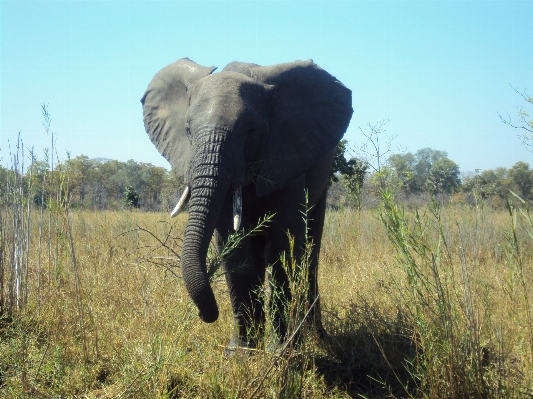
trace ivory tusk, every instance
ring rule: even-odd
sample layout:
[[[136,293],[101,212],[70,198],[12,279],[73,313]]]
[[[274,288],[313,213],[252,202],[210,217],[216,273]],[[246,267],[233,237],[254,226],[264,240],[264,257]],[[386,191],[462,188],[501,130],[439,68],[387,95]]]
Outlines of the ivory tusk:
[[[234,194],[233,201],[233,223],[234,231],[238,231],[240,227],[242,214],[242,188],[240,185],[236,190]]]
[[[178,203],[172,211],[170,216],[172,217],[172,218],[176,216],[181,212],[188,201],[190,194],[190,190],[189,186],[186,186],[182,195]]]

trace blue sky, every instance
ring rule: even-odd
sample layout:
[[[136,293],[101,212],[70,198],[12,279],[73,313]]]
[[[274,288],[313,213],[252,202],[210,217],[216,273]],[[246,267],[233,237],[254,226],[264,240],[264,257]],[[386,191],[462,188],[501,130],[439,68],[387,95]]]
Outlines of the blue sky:
[[[397,136],[393,145],[410,152],[426,147],[446,151],[464,172],[511,166],[518,161],[533,162],[533,156],[522,147],[516,131],[502,124],[497,113],[516,119],[517,107],[527,105],[509,85],[533,95],[533,1],[172,1],[1,1],[0,96],[0,149],[3,165],[9,160],[8,140],[12,147],[19,132],[26,147],[33,146],[38,157],[52,144],[42,125],[41,104],[48,103],[59,156],[65,158],[68,151],[71,157],[83,154],[92,158],[129,159],[169,167],[150,142],[144,130],[140,98],[157,70],[180,58],[187,57],[202,65],[222,67],[235,60],[267,65],[310,58],[344,83],[352,91],[354,114],[345,138],[355,147],[365,141],[358,128],[388,118],[387,132]]]

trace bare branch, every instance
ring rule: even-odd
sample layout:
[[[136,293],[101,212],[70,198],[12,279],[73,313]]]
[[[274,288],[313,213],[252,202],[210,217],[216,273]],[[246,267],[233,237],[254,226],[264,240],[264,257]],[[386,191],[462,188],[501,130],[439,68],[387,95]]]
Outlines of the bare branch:
[[[515,129],[519,129],[524,130],[529,133],[523,134],[519,134],[518,137],[522,142],[527,151],[533,152],[533,117],[530,121],[526,119],[530,118],[530,113],[523,108],[522,106],[517,107],[518,111],[518,117],[521,125],[517,125],[512,122],[512,118],[508,115],[507,120],[498,113],[498,115],[502,123]],[[509,86],[518,94],[529,104],[533,105],[533,98],[528,96],[525,89],[521,92],[511,85]]]

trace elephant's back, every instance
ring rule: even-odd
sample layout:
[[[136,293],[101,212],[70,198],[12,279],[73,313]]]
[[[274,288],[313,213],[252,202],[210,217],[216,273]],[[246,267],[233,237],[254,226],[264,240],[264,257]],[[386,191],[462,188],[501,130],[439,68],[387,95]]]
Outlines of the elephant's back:
[[[222,71],[223,72],[227,71],[241,73],[249,77],[252,77],[252,74],[251,69],[260,66],[257,64],[251,63],[247,63],[234,61],[226,65]]]

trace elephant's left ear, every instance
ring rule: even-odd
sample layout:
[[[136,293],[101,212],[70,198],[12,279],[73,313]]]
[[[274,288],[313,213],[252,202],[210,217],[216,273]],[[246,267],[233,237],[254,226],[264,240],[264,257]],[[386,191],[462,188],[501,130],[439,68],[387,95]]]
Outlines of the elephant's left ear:
[[[252,74],[255,79],[269,86],[271,91],[270,132],[264,149],[256,183],[257,195],[264,196],[284,186],[308,169],[319,159],[335,147],[346,131],[352,115],[351,91],[333,76],[309,60],[264,67],[252,68]]]
[[[159,151],[170,163],[177,176],[186,176],[191,154],[191,146],[186,131],[186,113],[189,107],[189,89],[199,80],[212,73],[217,67],[204,67],[185,57],[160,70],[153,78],[141,100],[143,107],[143,115],[145,128],[151,140]]]

